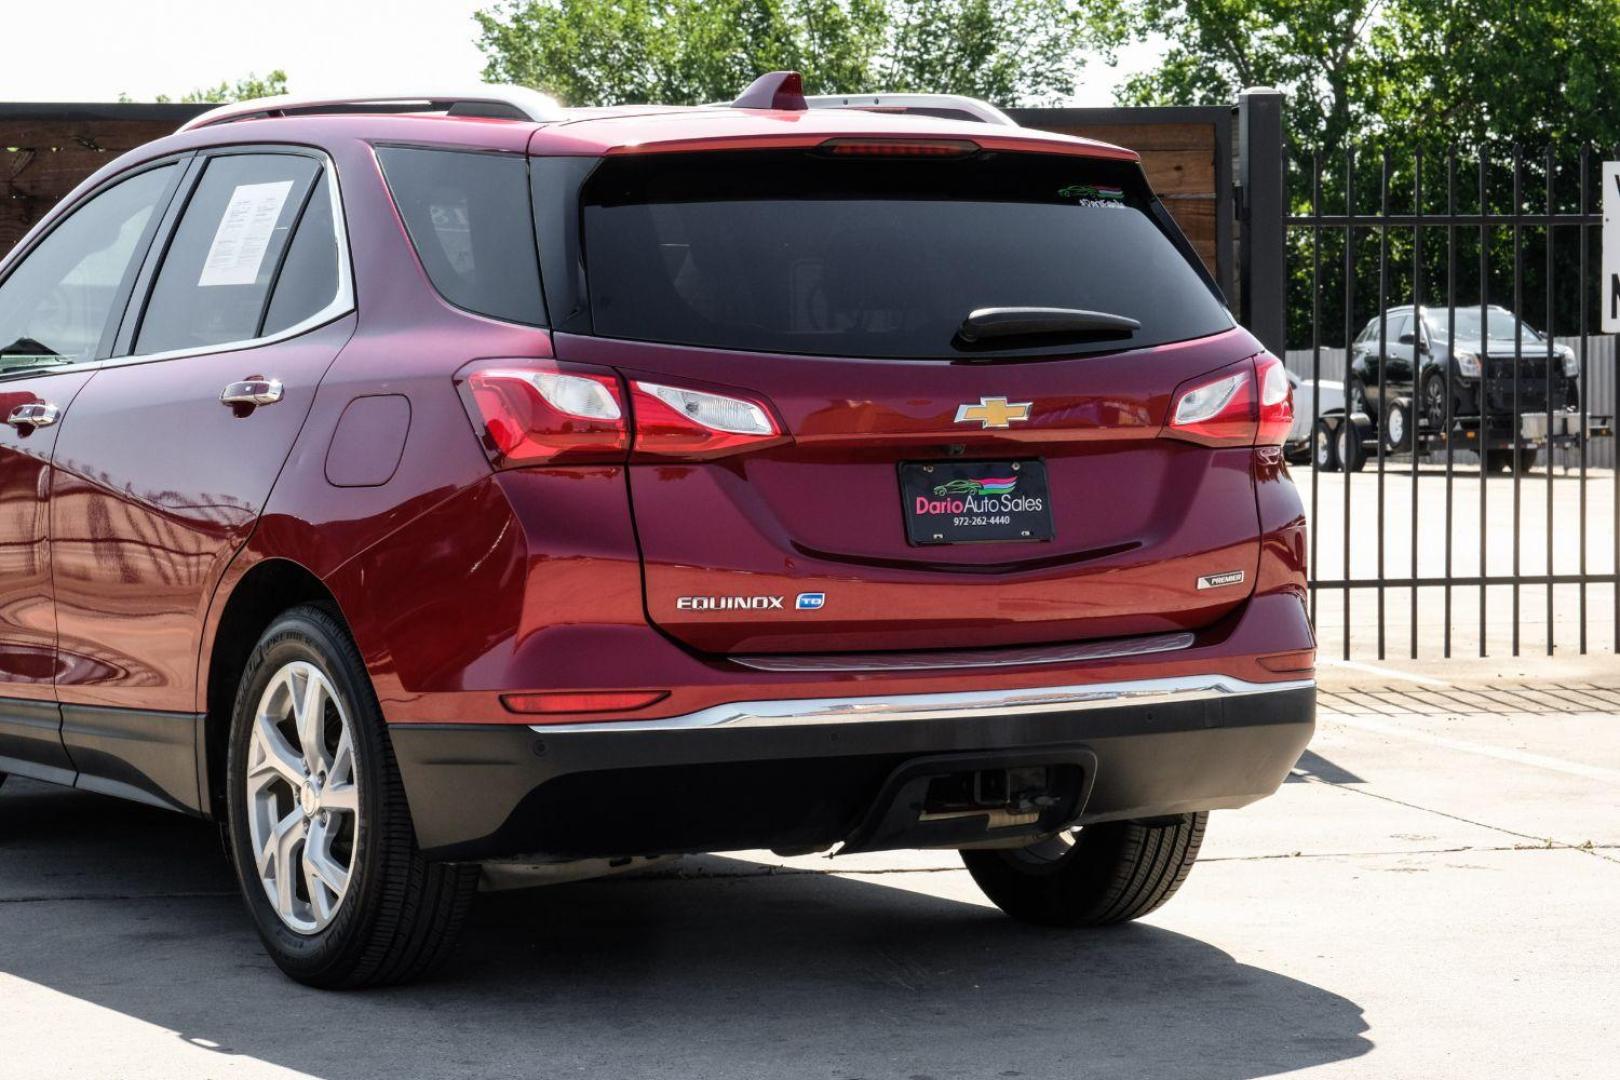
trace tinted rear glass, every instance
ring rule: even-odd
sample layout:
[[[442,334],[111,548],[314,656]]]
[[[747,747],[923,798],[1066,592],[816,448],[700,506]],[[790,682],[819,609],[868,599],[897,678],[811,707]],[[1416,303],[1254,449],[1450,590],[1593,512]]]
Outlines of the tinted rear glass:
[[[1205,336],[1233,325],[1221,302],[1152,215],[1134,166],[1051,155],[982,154],[951,160],[832,158],[812,151],[629,156],[605,161],[584,188],[583,245],[593,330],[601,336],[746,350],[894,358],[935,358],[962,355],[955,334],[974,309],[1009,306],[1078,308],[1128,316],[1143,324],[1129,339],[1006,342],[1011,354],[1067,353],[1141,347]]]
[[[529,197],[526,159],[517,155],[384,147],[377,151],[390,190],[423,265],[437,290],[452,304],[487,316],[539,326],[545,322]]]

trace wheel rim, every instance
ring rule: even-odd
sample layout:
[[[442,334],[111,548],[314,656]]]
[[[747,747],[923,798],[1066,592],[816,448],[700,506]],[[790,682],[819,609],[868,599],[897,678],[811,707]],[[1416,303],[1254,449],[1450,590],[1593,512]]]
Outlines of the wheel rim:
[[[1325,469],[1330,461],[1330,452],[1331,444],[1326,432],[1318,430],[1315,435],[1315,463],[1318,468]]]
[[[1388,434],[1389,444],[1393,446],[1400,446],[1404,441],[1404,410],[1399,408],[1391,408],[1386,418],[1386,426]]]
[[[1349,423],[1347,420],[1340,428],[1337,434],[1338,450],[1341,463],[1347,468],[1350,461],[1351,449],[1348,436]]]
[[[351,723],[328,677],[311,663],[297,661],[286,664],[271,678],[255,710],[248,755],[246,792],[250,838],[257,875],[274,910],[288,928],[305,935],[320,932],[334,919],[350,886],[358,843],[359,793]]]
[[[1427,410],[1430,418],[1436,426],[1443,424],[1445,416],[1444,397],[1444,387],[1440,380],[1430,379],[1426,385]]]

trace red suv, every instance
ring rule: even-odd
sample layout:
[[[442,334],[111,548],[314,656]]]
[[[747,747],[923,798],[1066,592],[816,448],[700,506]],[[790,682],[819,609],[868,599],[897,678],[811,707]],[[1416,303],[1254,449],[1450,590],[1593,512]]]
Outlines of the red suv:
[[[563,110],[536,94],[492,88],[441,98],[251,103],[219,109],[108,165],[51,212],[0,266],[0,769],[219,820],[256,928],[283,971],[314,986],[362,986],[419,976],[445,955],[481,878],[584,876],[683,851],[955,848],[992,901],[1019,919],[1070,926],[1131,920],[1166,901],[1194,862],[1209,809],[1241,806],[1275,791],[1312,733],[1314,644],[1305,605],[1303,512],[1280,455],[1292,412],[1285,371],[1238,325],[1128,150],[1078,138],[910,111],[807,107],[793,76],[767,76],[732,107]]]

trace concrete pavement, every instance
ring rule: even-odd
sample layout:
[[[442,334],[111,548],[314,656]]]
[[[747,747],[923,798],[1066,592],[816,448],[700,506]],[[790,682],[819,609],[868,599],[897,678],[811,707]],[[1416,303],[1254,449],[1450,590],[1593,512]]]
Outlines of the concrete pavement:
[[[1425,684],[1375,672],[1327,669],[1331,708],[1293,780],[1272,800],[1213,817],[1203,857],[1178,898],[1144,922],[1106,932],[1061,933],[1020,927],[989,908],[950,852],[780,859],[759,852],[691,860],[668,872],[484,898],[459,959],[440,981],[401,990],[340,996],[309,991],[285,981],[261,954],[205,825],[153,810],[14,780],[0,790],[0,1079],[313,1076],[333,1080],[385,1077],[980,1078],[1021,1077],[1610,1077],[1620,1043],[1620,715],[1597,707],[1535,710],[1536,694],[1435,712]],[[1620,672],[1599,667],[1596,682],[1620,687]]]

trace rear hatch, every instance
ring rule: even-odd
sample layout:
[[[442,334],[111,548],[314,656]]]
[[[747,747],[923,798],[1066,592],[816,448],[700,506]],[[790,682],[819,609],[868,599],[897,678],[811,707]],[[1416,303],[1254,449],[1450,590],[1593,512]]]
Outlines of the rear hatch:
[[[604,158],[582,186],[578,241],[588,333],[556,333],[558,360],[616,370],[625,380],[637,436],[628,472],[650,620],[680,642],[710,653],[832,652],[1032,645],[1200,628],[1220,619],[1250,594],[1259,550],[1252,441],[1218,447],[1161,436],[1177,387],[1224,370],[1252,370],[1256,345],[1232,320],[1133,162],[1065,155],[975,152],[971,144],[867,142],[848,150],[845,140],[815,149],[637,154]]]

